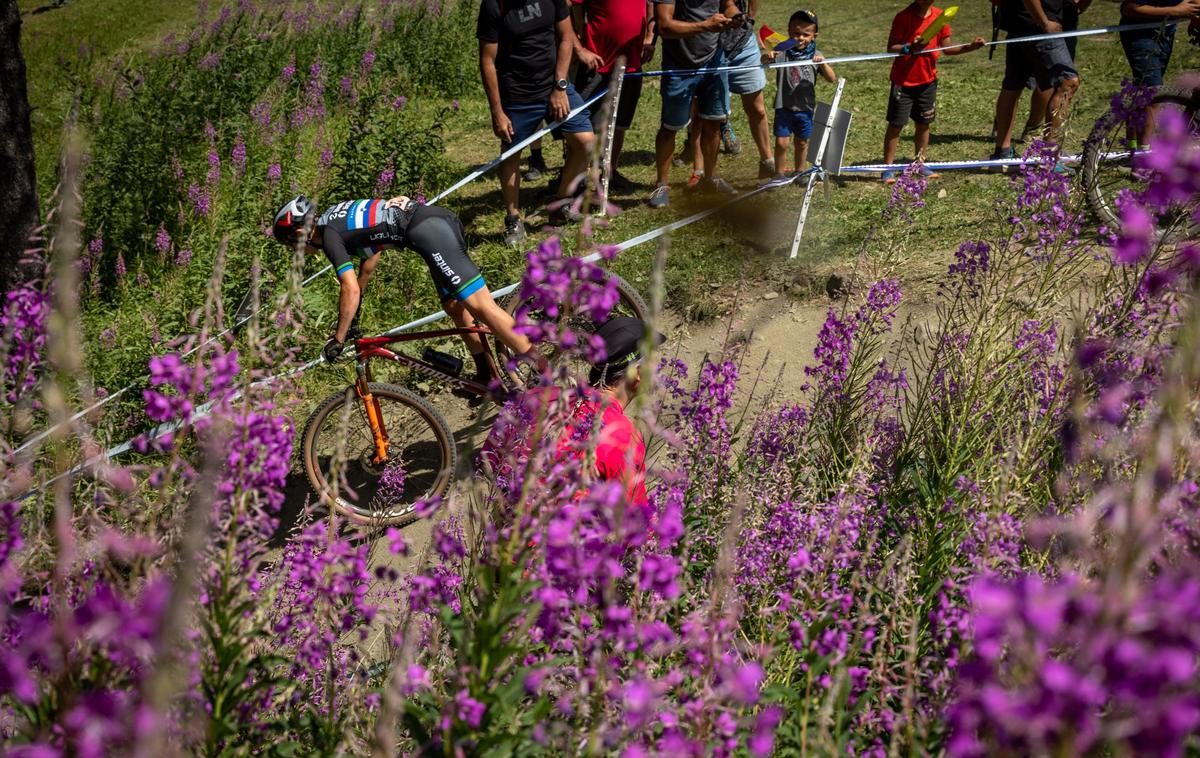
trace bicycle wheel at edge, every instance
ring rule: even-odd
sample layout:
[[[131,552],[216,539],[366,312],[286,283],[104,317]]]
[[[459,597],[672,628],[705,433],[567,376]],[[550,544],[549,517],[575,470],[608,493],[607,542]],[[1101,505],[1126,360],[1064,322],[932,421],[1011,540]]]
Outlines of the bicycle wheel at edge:
[[[619,298],[618,302],[610,312],[610,316],[630,316],[645,321],[649,310],[640,293],[627,282],[616,274],[608,273],[608,275],[615,283]],[[568,326],[576,332],[593,333],[599,325],[586,317],[577,315],[568,319]],[[518,293],[514,292],[506,297],[501,305],[510,314],[514,314],[521,303]],[[502,363],[509,358],[509,351],[501,343],[497,342],[497,353]],[[559,352],[552,346],[542,346],[542,351],[549,360],[554,360]]]
[[[1085,145],[1082,160],[1083,181],[1089,207],[1100,222],[1114,231],[1120,228],[1120,214],[1116,201],[1121,191],[1127,189],[1136,193],[1145,189],[1145,181],[1134,174],[1129,160],[1115,159],[1105,159],[1107,153],[1122,152],[1128,149],[1125,123],[1105,118],[1097,124]],[[1189,115],[1191,129],[1195,134],[1200,126],[1197,113],[1191,111],[1195,107],[1190,88],[1186,90],[1164,86],[1152,99],[1152,105],[1167,105],[1179,108]]]
[[[418,499],[445,495],[454,476],[457,452],[450,427],[429,402],[407,389],[392,384],[369,383],[370,392],[379,402],[389,440],[389,461],[382,465],[374,463],[375,452],[373,439],[364,408],[353,387],[329,397],[310,415],[302,437],[302,447],[305,469],[311,485],[324,502],[356,522],[380,526],[400,526],[416,520],[413,507]],[[343,481],[335,488],[329,479],[343,435],[345,460],[342,472]],[[382,477],[390,466],[398,466],[403,475],[403,487],[396,487],[398,476]],[[352,403],[348,423],[343,425],[343,414],[346,402]]]

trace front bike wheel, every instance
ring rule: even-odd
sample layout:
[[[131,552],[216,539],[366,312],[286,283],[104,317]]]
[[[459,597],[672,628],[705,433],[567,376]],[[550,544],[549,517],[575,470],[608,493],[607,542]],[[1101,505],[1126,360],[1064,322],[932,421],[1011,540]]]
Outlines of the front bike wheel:
[[[379,408],[389,443],[387,460],[377,461],[375,442],[364,405],[353,386],[326,399],[309,417],[302,439],[303,462],[311,485],[323,502],[356,522],[378,526],[401,526],[417,519],[413,508],[418,500],[444,495],[453,481],[457,452],[450,426],[427,400],[402,387],[371,382],[368,387]]]
[[[1098,121],[1085,144],[1082,159],[1082,174],[1088,205],[1099,222],[1114,232],[1121,227],[1119,199],[1126,195],[1137,196],[1144,191],[1151,177],[1147,171],[1136,168],[1127,136],[1127,123],[1109,115]],[[1190,132],[1196,134],[1198,126],[1195,97],[1191,90],[1183,90],[1164,87],[1151,99],[1151,106],[1157,108],[1172,108],[1182,111],[1188,119]],[[1182,217],[1174,212],[1170,218],[1160,219],[1159,228],[1160,232],[1174,226]]]
[[[644,321],[648,318],[649,309],[641,295],[634,287],[617,275],[608,272],[608,277],[613,281],[619,297],[618,301],[610,313],[610,317],[621,316],[633,317]],[[565,319],[565,326],[577,334],[593,334],[601,325],[583,314],[572,314]],[[514,292],[506,297],[501,306],[512,316],[524,302],[519,296],[519,292]],[[537,347],[550,362],[561,357],[563,351],[555,344],[542,344]],[[511,356],[511,352],[497,341],[497,353],[502,366]],[[540,312],[532,312],[529,317],[536,320],[543,320],[546,316]],[[580,361],[578,369],[585,365]]]

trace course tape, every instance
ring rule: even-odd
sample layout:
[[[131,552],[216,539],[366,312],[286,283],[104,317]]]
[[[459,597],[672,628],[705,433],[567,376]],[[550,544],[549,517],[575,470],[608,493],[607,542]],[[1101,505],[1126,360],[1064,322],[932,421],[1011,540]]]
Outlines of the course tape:
[[[927,168],[935,170],[950,170],[995,167],[1002,167],[1021,166],[1038,163],[1039,159],[1010,158],[1012,159],[1000,159],[957,161],[927,162],[921,165]],[[895,163],[893,164],[869,164],[849,166],[841,166],[840,173],[880,173],[884,171],[901,171],[910,167],[910,163]],[[1081,162],[1083,156],[1077,155],[1059,156],[1056,162],[1065,164]],[[1105,160],[1117,159],[1128,155],[1128,153],[1109,153],[1104,156]]]
[[[715,73],[745,71],[761,69],[778,69],[894,59],[908,55],[923,55],[966,47],[970,43],[957,43],[941,47],[923,49],[915,53],[894,53],[890,52],[867,54],[860,54],[826,58],[819,62],[810,59],[794,61],[781,61],[768,64],[745,64],[696,69],[667,69],[627,73],[627,77],[693,76],[700,73]],[[985,47],[1090,36],[1137,30],[1152,29],[1176,25],[1179,21],[1165,21],[1111,26],[1024,36],[984,42]]]
[[[568,113],[567,117],[546,127],[514,145],[484,166],[472,172],[430,200],[428,204],[434,204],[486,173],[536,140],[548,134],[601,99],[608,90],[602,90]],[[1177,20],[1149,23],[1120,25],[1004,39],[986,42],[984,46],[995,46],[1025,42],[1098,35],[1124,31],[1158,28],[1178,24]],[[843,56],[826,59],[818,63],[809,60],[797,61],[783,61],[765,65],[726,66],[702,70],[706,72],[727,72],[765,68],[772,69],[893,59],[904,53],[881,53]],[[16,448],[14,455],[45,439],[63,426],[71,424],[144,383],[149,375],[143,375],[139,379],[75,414],[66,420],[39,432]],[[1023,160],[1013,162],[993,161],[955,162],[927,164],[929,168],[943,169],[970,168],[994,166],[1023,165]],[[904,169],[909,164],[843,167],[841,172],[861,172],[865,173]],[[625,76],[661,77],[667,75],[695,75],[697,70],[665,70],[630,72]],[[188,355],[210,344],[239,326],[261,309],[261,305],[243,320],[189,351]],[[302,281],[301,286],[305,287],[333,268],[328,265]],[[923,49],[918,55],[965,47],[964,43],[944,47]]]
[[[125,441],[51,478],[38,487],[30,490],[18,497],[18,501],[26,500],[65,477],[74,475],[101,464],[132,449],[136,440],[155,441],[209,415],[214,404],[210,402],[196,408],[186,420],[161,424],[140,435]],[[627,240],[614,246],[618,252],[650,242],[675,230],[702,220],[738,203],[767,191],[790,184],[811,173],[811,169],[783,180],[773,181],[733,197],[720,204]],[[298,375],[324,362],[322,358],[317,358],[278,374],[262,378],[251,383],[251,387],[268,386],[286,378]],[[381,336],[393,336],[443,319],[448,315],[442,310],[383,332]],[[499,298],[516,291],[521,283],[513,283],[493,292],[493,297]],[[592,253],[581,259],[586,262],[594,262],[601,257],[599,253]],[[228,396],[227,401],[234,401],[244,394],[239,390]]]

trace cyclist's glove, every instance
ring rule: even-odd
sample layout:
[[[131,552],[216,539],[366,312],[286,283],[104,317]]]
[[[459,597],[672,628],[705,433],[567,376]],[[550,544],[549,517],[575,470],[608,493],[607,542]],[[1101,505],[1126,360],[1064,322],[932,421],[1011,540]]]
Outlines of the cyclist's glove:
[[[336,337],[331,337],[324,346],[321,351],[322,357],[326,363],[333,364],[341,355],[345,347],[345,343],[337,341]]]

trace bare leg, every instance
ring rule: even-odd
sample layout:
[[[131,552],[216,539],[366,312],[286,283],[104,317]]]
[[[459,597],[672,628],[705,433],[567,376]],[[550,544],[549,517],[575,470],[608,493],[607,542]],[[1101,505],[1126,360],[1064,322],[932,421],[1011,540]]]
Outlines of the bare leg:
[[[470,317],[461,301],[448,301],[443,304],[445,310],[455,324],[460,327],[470,327],[475,325],[474,319]],[[481,336],[475,332],[461,335],[464,342],[471,355],[476,356],[484,352],[485,346]]]
[[[619,164],[619,159],[623,146],[626,129],[617,127],[613,133],[612,146],[612,168],[614,172]]]
[[[501,163],[499,167],[499,173],[502,195],[508,216],[520,215],[519,204],[520,176],[519,166],[520,154],[519,152]]]
[[[774,155],[777,174],[784,174],[788,169],[787,160],[791,141],[791,137],[776,137]]]
[[[703,161],[702,165],[706,176],[710,179],[717,177],[717,161],[720,144],[721,121],[704,119],[699,119],[699,140]]]
[[[674,153],[676,132],[661,126],[656,135],[655,144],[657,179],[658,183],[662,185],[668,184],[669,178],[669,173]]]
[[[1049,103],[1049,132],[1046,137],[1057,144],[1061,138],[1061,129],[1072,100],[1080,85],[1080,81],[1077,77],[1061,81],[1056,87]]]
[[[805,170],[807,163],[807,158],[809,138],[795,138],[795,159],[796,171],[801,171]]]
[[[763,91],[741,96],[743,105],[749,124],[750,131],[760,155],[760,161],[771,159],[769,136],[770,136],[764,98]]]
[[[890,124],[888,124],[885,131],[884,152],[884,156],[883,163],[890,164],[894,163],[898,149],[901,133],[903,127]]]
[[[515,332],[515,319],[498,305],[486,285],[460,303],[455,303],[460,309],[464,307],[476,319],[490,329],[497,339],[518,355],[527,353],[534,347],[528,338]],[[482,352],[482,342],[480,342],[480,352]]]
[[[693,103],[693,110],[691,126],[688,132],[688,138],[692,157],[693,173],[705,173],[706,168],[701,143],[701,131],[696,114],[695,106]]]
[[[573,186],[586,167],[590,151],[594,143],[594,134],[590,132],[564,133],[564,140],[567,151],[567,156],[561,181],[558,190],[558,198],[566,197],[572,194]]]
[[[1011,147],[1012,135],[1016,112],[1016,108],[1021,92],[1020,90],[1008,90],[1002,89],[998,98],[996,108],[996,146],[997,150]]]
[[[924,161],[927,157],[929,143],[930,141],[931,127],[929,123],[924,124],[918,123],[916,125],[914,139],[915,157]]]
[[[1030,113],[1023,131],[1028,135],[1040,138],[1045,137],[1045,126],[1048,121],[1048,107],[1054,89],[1044,90],[1036,90],[1032,92],[1030,99]]]

